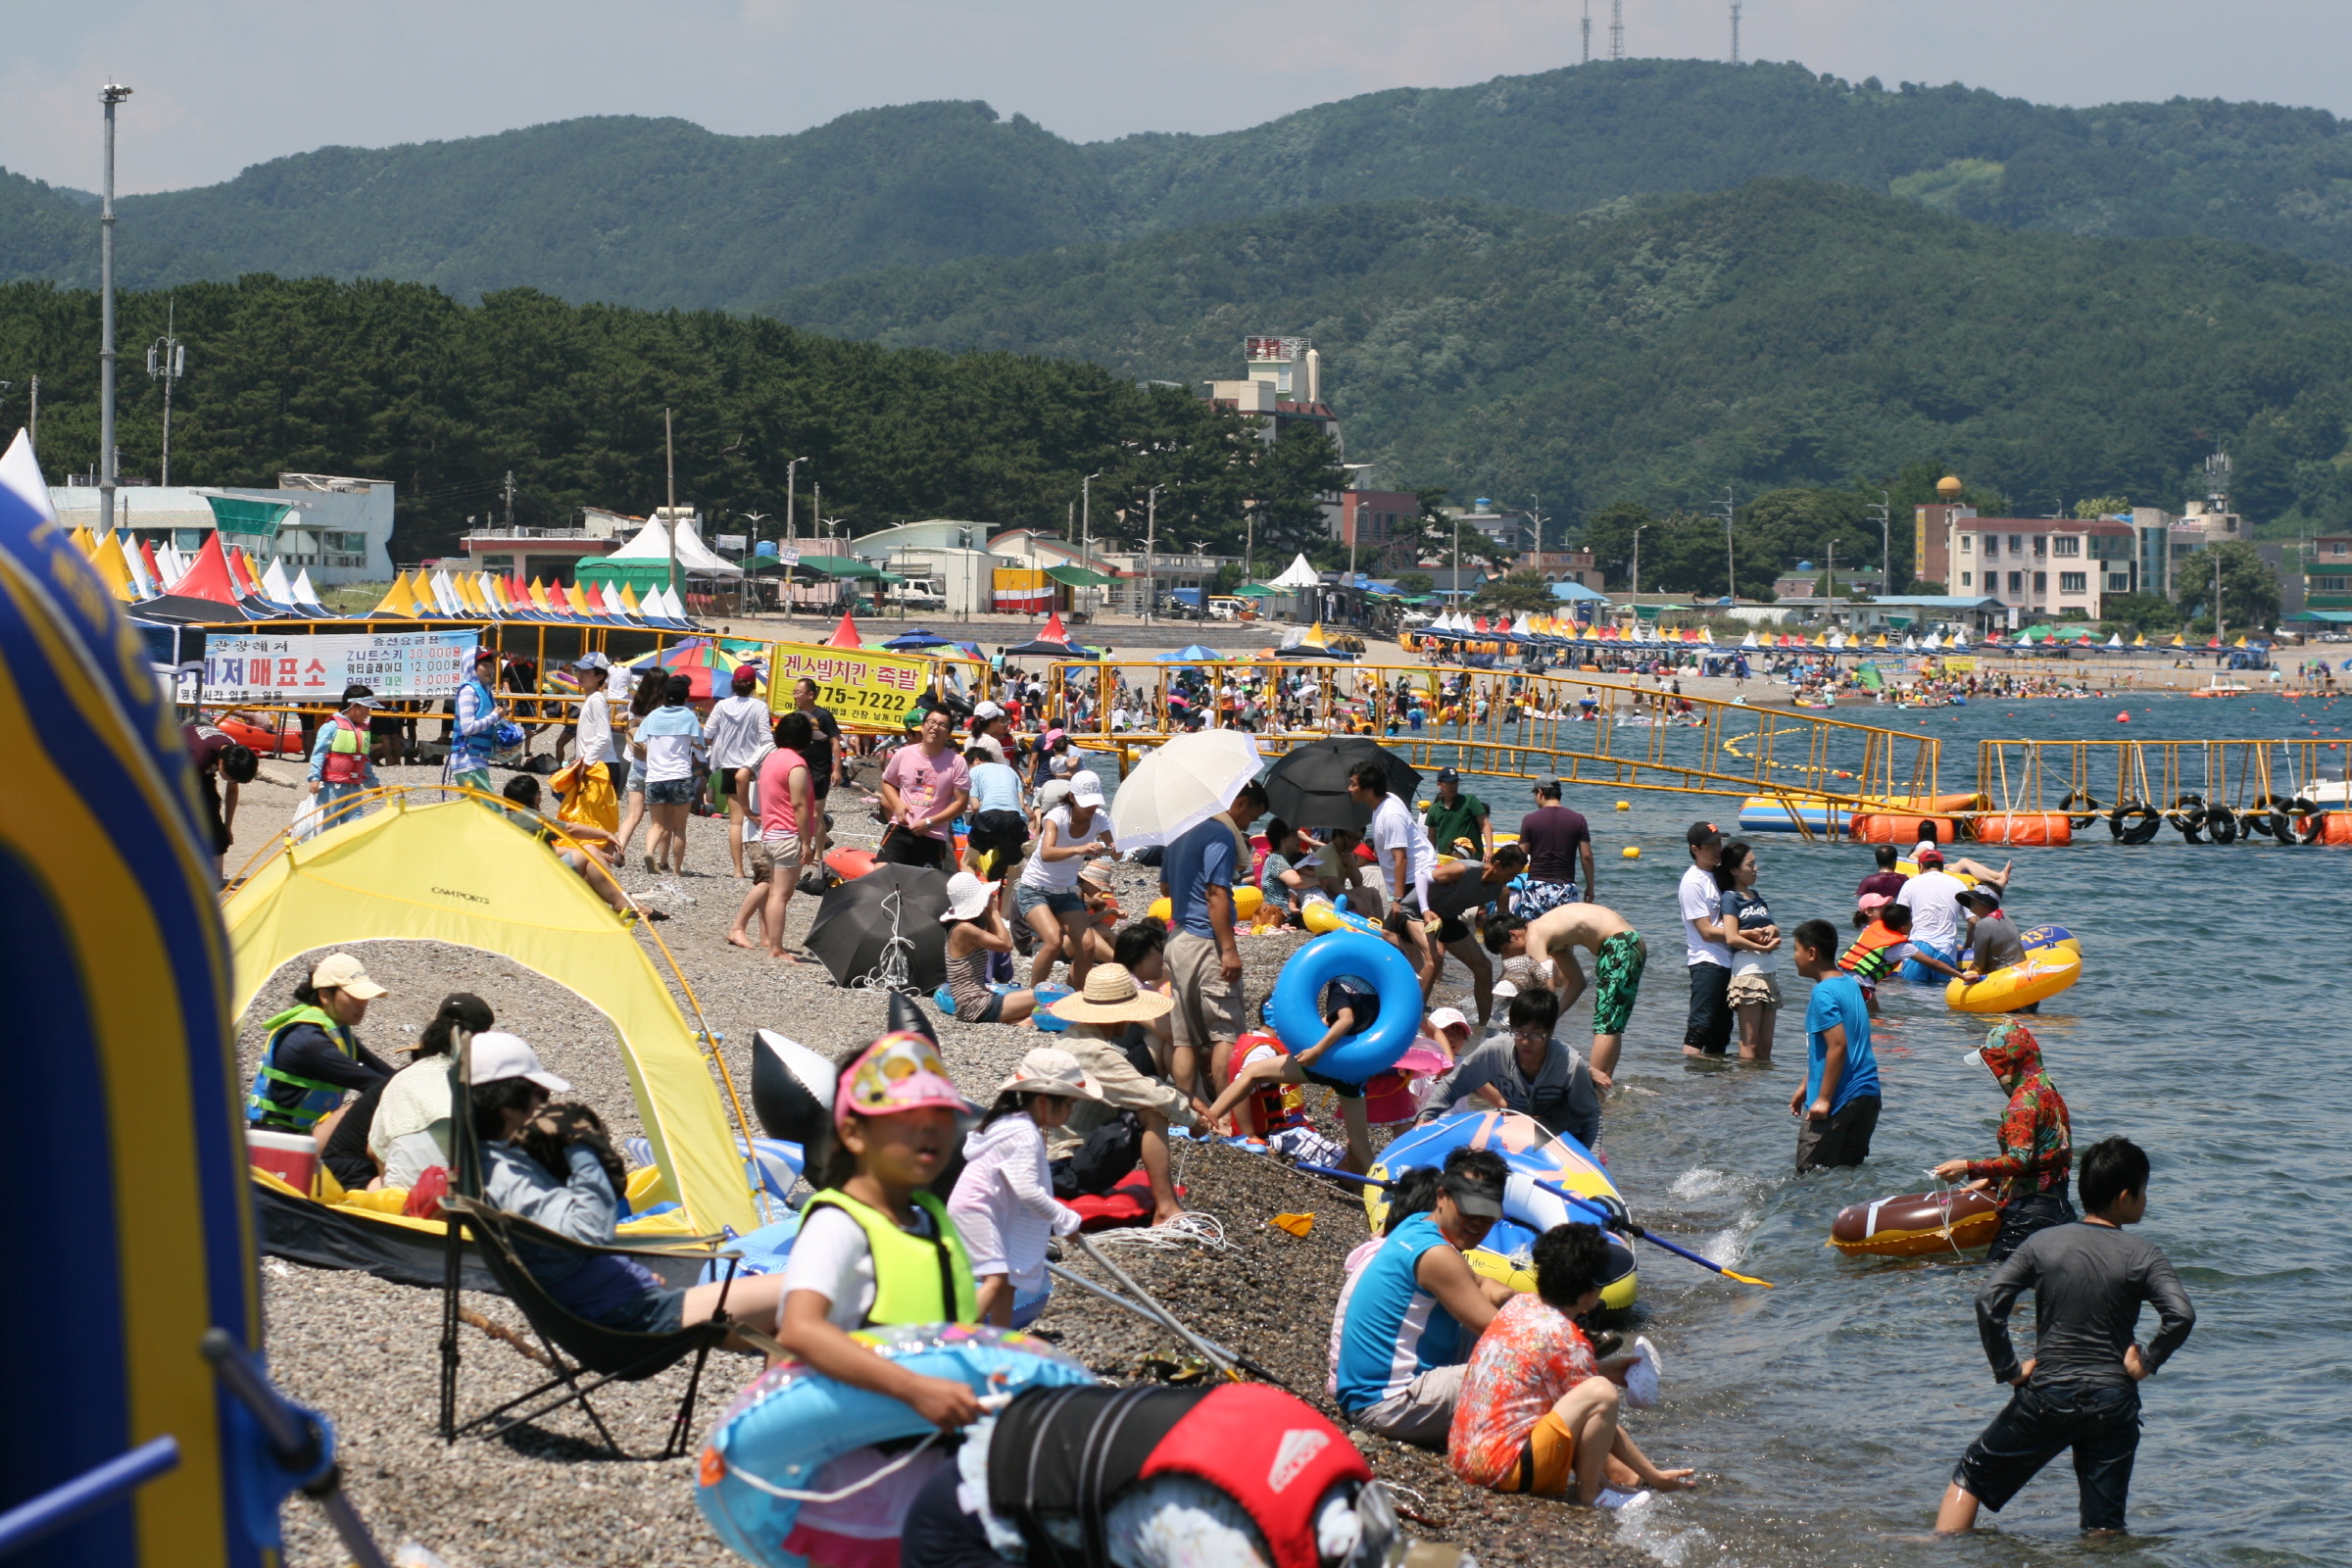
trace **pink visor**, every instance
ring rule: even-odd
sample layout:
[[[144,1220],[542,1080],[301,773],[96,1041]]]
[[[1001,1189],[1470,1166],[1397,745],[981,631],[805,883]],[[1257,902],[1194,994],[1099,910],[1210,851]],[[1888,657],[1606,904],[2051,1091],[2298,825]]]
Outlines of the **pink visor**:
[[[1858,907],[1864,911],[1874,911],[1888,905],[1891,901],[1887,895],[1874,893],[1862,896],[1858,901]]]
[[[876,1116],[928,1107],[947,1108],[960,1113],[969,1108],[948,1075],[937,1049],[926,1037],[911,1031],[898,1031],[879,1038],[840,1077],[833,1110],[837,1122],[853,1114]]]

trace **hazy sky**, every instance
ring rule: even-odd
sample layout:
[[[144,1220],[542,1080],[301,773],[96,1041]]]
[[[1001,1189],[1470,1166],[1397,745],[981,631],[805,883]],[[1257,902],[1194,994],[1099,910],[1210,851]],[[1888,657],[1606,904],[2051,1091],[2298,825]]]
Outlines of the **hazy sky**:
[[[980,98],[1082,141],[1144,130],[1225,131],[1330,99],[1398,85],[1456,85],[1578,61],[1580,0],[0,0],[0,165],[54,182],[94,189],[99,177],[98,86],[111,74],[135,89],[122,114],[118,188],[133,193],[220,181],[252,163],[327,144],[378,145],[464,136],[596,113],[675,116],[732,134],[795,131],[859,108],[939,98]],[[1743,54],[1797,62],[1852,79],[1962,81],[2043,102],[2082,104],[2180,95],[2262,100],[2352,112],[2352,7],[2307,0],[2190,5],[2186,0],[1984,0],[1962,7],[1920,0],[1749,0],[1743,11]],[[1728,50],[1728,0],[1625,0],[1627,54],[1723,58]],[[1594,55],[1606,55],[1609,0],[1595,0]]]

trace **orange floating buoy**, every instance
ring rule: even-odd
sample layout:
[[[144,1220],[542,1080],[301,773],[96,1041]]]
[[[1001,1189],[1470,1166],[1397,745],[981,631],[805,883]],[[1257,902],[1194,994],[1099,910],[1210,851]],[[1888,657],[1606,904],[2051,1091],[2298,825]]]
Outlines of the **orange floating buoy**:
[[[2116,715],[2116,722],[2123,723],[2128,723],[2132,721],[2128,711],[2120,712]]]

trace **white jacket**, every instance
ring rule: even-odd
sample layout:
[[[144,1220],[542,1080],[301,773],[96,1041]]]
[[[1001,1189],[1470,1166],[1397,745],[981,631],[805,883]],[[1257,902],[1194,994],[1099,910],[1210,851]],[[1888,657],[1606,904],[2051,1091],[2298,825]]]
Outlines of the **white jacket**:
[[[1052,1236],[1071,1234],[1080,1228],[1080,1216],[1054,1198],[1044,1134],[1028,1114],[1014,1112],[967,1136],[964,1151],[966,1162],[948,1204],[975,1263],[1000,1260],[1016,1280],[1041,1274],[1047,1244]]]

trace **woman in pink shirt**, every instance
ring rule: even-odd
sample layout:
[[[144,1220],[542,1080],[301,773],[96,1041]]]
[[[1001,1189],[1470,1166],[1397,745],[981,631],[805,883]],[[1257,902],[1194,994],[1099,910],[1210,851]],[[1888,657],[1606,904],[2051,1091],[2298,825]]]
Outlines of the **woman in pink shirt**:
[[[795,889],[816,818],[810,775],[803,753],[814,736],[812,723],[808,713],[796,710],[779,717],[771,729],[775,745],[760,761],[757,774],[760,837],[750,848],[754,884],[744,899],[725,940],[734,945],[755,951],[760,945],[749,935],[749,921],[755,913],[760,914],[768,956],[795,964],[803,960],[784,950],[783,939],[785,913]]]

